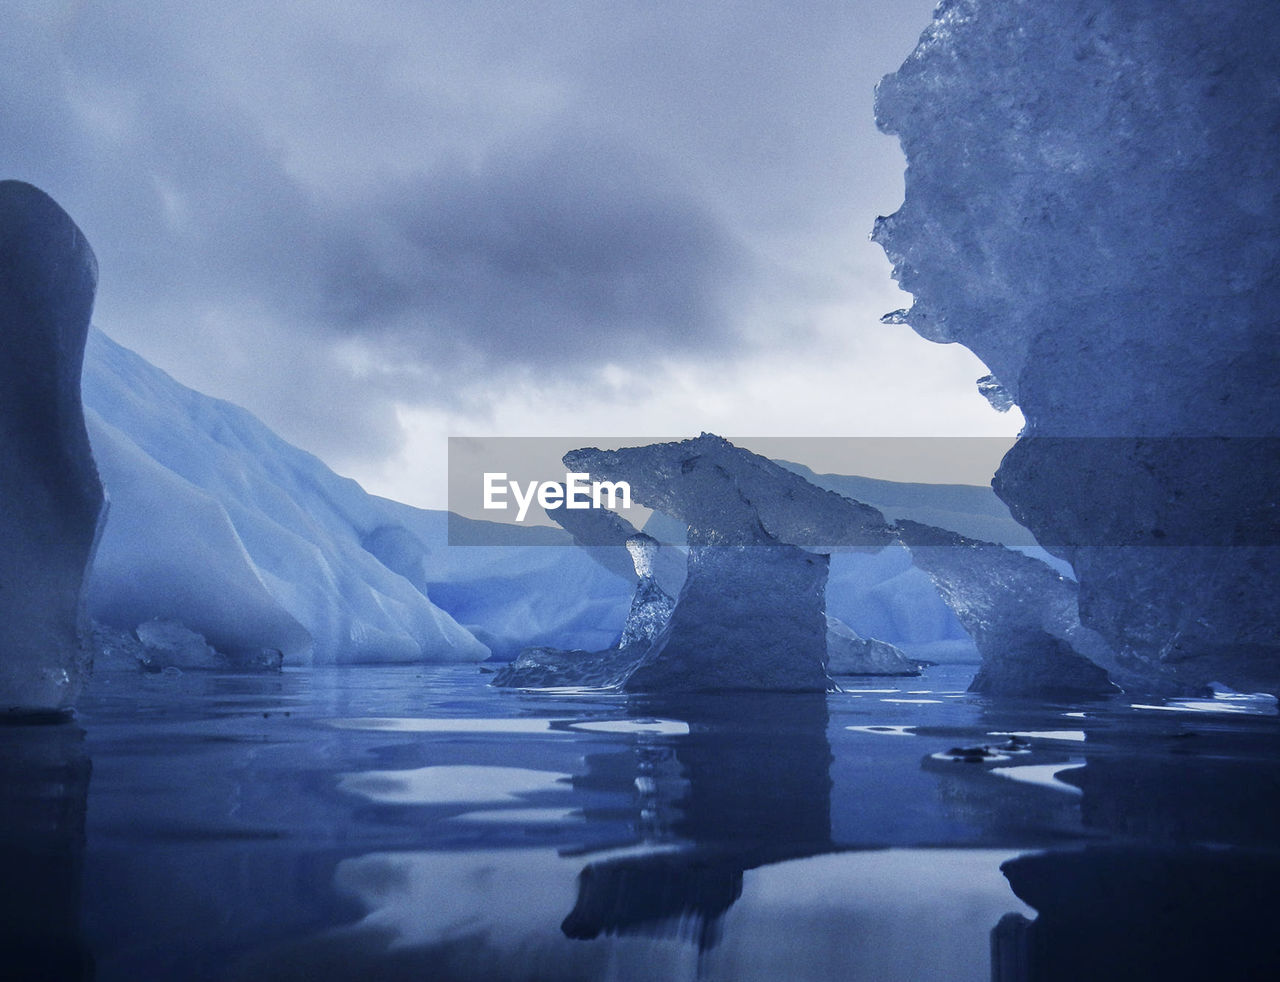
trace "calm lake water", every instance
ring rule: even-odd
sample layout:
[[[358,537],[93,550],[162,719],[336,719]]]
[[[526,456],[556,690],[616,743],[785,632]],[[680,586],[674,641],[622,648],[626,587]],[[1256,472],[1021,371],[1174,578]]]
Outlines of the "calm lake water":
[[[870,980],[1272,978],[1280,838],[1280,729],[1272,700],[1234,697],[1133,706],[1128,699],[1068,705],[997,701],[965,693],[971,668],[941,665],[916,680],[842,680],[848,691],[826,696],[724,696],[671,699],[494,690],[476,667],[298,670],[276,675],[106,675],[95,679],[74,724],[2,728],[5,863],[12,876],[1,911],[9,965],[44,965],[54,978],[137,979]]]

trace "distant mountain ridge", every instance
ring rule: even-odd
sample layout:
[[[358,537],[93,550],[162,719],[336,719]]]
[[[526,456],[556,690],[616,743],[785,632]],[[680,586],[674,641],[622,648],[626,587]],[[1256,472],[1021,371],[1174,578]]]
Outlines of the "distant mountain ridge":
[[[907,518],[918,522],[952,530],[968,537],[1010,546],[1037,546],[1034,536],[1014,519],[1009,510],[990,487],[956,484],[931,484],[896,482],[866,477],[817,473],[805,465],[785,460],[775,461],[819,486],[876,507],[890,519]]]

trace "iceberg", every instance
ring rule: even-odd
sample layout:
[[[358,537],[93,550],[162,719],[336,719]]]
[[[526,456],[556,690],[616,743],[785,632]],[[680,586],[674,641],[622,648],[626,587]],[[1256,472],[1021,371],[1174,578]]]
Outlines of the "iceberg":
[[[986,363],[992,374],[979,385],[997,407],[1015,401],[1027,420],[1023,436],[1002,464],[993,487],[1043,546],[1072,564],[1079,584],[1079,617],[1140,675],[1193,689],[1218,679],[1241,689],[1280,689],[1280,543],[1274,491],[1280,484],[1280,356],[1274,312],[1280,308],[1280,200],[1274,192],[1280,130],[1265,123],[1280,115],[1280,23],[1269,6],[1238,0],[1169,5],[1073,0],[1051,3],[954,0],[942,4],[908,60],[878,87],[876,113],[882,130],[898,136],[907,160],[905,201],[874,233],[914,303],[896,317],[930,340],[962,343]]]
[[[457,545],[459,526],[468,520],[446,512],[419,509],[378,498],[383,511],[410,531],[425,548],[426,579],[421,585],[436,602],[492,650],[494,660],[509,661],[530,645],[595,650],[613,645],[629,608],[636,581],[629,561],[604,567],[593,552],[576,546],[570,536],[556,529],[497,526],[511,537],[501,544]],[[493,542],[492,525],[484,530],[481,541]]]
[[[0,185],[0,343],[4,375],[0,390],[0,713],[63,714],[71,710],[91,664],[80,638],[85,626],[80,594],[86,571],[94,553],[104,498],[87,439],[80,392],[82,359],[97,282],[97,264],[92,250],[75,223],[51,198],[33,186],[17,181],[2,181]]]
[[[890,542],[883,516],[876,510],[820,488],[779,465],[706,432],[696,439],[609,451],[589,447],[565,454],[564,463],[572,470],[630,484],[633,500],[688,525],[687,575],[666,626],[623,682],[625,690],[641,692],[734,690],[824,691],[832,685],[827,672],[827,630],[825,605],[829,557],[791,543],[798,542],[878,548]]]

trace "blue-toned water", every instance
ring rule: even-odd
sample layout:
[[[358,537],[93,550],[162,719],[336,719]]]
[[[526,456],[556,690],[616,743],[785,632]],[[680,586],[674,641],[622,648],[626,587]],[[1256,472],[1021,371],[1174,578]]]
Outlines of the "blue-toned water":
[[[15,958],[59,966],[62,976],[100,979],[808,979],[935,980],[1238,977],[1270,965],[1261,926],[1274,923],[1280,793],[1280,734],[1272,700],[1229,697],[1180,703],[1043,704],[996,701],[965,693],[970,669],[942,665],[913,680],[845,680],[847,691],[827,696],[709,696],[668,699],[494,690],[474,667],[286,671],[279,675],[105,675],[95,680],[75,724],[4,729],[5,847],[15,877],[5,904]]]

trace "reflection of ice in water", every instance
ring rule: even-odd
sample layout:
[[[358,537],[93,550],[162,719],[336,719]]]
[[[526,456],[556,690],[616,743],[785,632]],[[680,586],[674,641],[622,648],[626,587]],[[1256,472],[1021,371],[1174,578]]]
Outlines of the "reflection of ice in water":
[[[1178,699],[1169,700],[1162,705],[1144,704],[1134,704],[1131,708],[1141,710],[1158,710],[1180,712],[1263,715],[1270,716],[1277,716],[1277,698],[1269,693],[1240,693],[1227,690],[1215,691],[1213,699],[1206,700]]]
[[[1077,758],[1066,763],[1016,766],[991,768],[990,773],[1011,779],[1077,795],[1084,794],[1080,788],[1060,780],[1057,776],[1066,771],[1085,767],[1085,761]]]
[[[988,736],[1018,737],[1022,738],[1080,742],[1086,741],[1086,731],[1074,730],[1046,730],[1044,731],[1000,731],[988,732]]]
[[[370,771],[344,775],[338,783],[341,790],[361,795],[379,804],[480,804],[519,800],[519,796],[548,791],[565,791],[571,775],[518,768],[458,765],[424,767],[412,770]]]
[[[504,937],[523,940],[534,934],[558,933],[558,922],[576,901],[576,873],[581,864],[562,860],[554,851],[528,850],[457,852],[384,853],[341,861],[334,876],[339,890],[355,895],[370,911],[359,925],[392,934],[391,948],[436,944],[482,931],[492,931],[499,942]]]
[[[987,982],[991,978],[990,930],[1006,912],[1019,912],[1032,917],[1035,913],[1015,897],[998,867],[1018,853],[968,849],[948,850],[893,849],[825,855],[746,871],[742,898],[724,917],[724,943],[710,954],[713,979],[873,979],[879,982]],[[843,939],[843,943],[814,943],[819,939]],[[857,943],[856,938],[875,939],[875,944]]]
[[[942,700],[932,699],[917,699],[895,698],[885,698],[879,701],[886,703],[915,704],[941,704]]]
[[[959,753],[945,752],[937,752],[930,755],[930,759],[937,761],[973,767],[973,765],[1004,761],[1013,759],[1007,754],[1002,754],[988,748],[983,748],[986,752],[981,755],[975,754],[965,754],[962,749]],[[992,771],[999,770],[993,768]]]
[[[331,726],[342,729],[408,732],[468,733],[543,733],[552,732],[552,719],[525,718],[360,718],[356,719],[337,719],[325,721]]]
[[[434,965],[442,944],[467,944],[467,962],[480,976],[497,978],[564,977],[703,979],[742,982],[872,979],[882,982],[986,982],[990,977],[990,931],[1004,914],[1014,911],[1033,918],[1034,912],[1015,897],[999,869],[1016,851],[961,849],[897,849],[833,853],[746,870],[741,897],[724,915],[719,943],[697,956],[697,946],[676,930],[570,941],[559,925],[578,900],[583,857],[562,856],[551,850],[518,849],[508,851],[379,853],[340,862],[335,884],[369,911],[346,937],[370,940],[368,974],[376,977],[381,952],[393,953],[398,965],[411,964],[416,949],[424,967]],[[656,855],[652,850],[624,850],[591,856],[596,861]]]
[[[573,729],[586,731],[608,733],[626,733],[672,735],[688,735],[690,731],[687,723],[673,720],[657,719],[640,719],[636,720],[609,720],[587,721],[570,724]]]
[[[585,822],[586,818],[580,809],[532,808],[530,809],[506,809],[473,811],[454,816],[449,820],[473,823],[506,823],[518,825],[554,825],[572,822]]]
[[[851,725],[844,728],[849,731],[892,735],[905,735],[914,736],[916,727],[908,725]]]
[[[327,724],[338,729],[434,733],[489,733],[510,734],[533,733],[541,734],[554,733],[570,735],[566,730],[553,727],[558,720],[547,718],[361,718],[327,720]],[[690,731],[687,723],[674,720],[645,718],[641,719],[589,720],[566,724],[573,729],[606,733],[633,734],[687,735]]]

